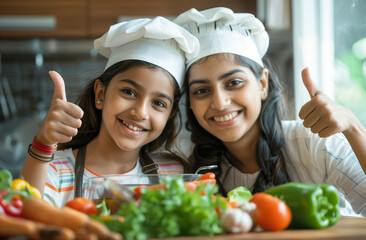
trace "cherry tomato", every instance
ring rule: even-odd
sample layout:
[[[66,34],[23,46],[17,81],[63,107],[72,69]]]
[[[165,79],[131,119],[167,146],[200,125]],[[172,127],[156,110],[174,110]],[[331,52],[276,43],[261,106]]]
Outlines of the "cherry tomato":
[[[12,205],[16,207],[17,208],[23,208],[23,203],[20,197],[16,196],[15,195],[12,199]]]
[[[286,203],[281,200],[270,195],[266,193],[256,193],[250,201],[256,204],[256,209],[254,213],[254,216],[257,223],[261,228],[267,231],[279,231],[287,228],[290,223],[292,218],[292,214],[290,209]]]
[[[189,191],[193,192],[197,189],[197,185],[193,182],[186,182],[185,185],[186,189]]]
[[[143,185],[139,185],[141,186],[136,186],[138,187],[134,188],[134,190],[137,194],[141,196],[142,195],[141,190],[142,189],[147,188],[147,186]]]
[[[215,179],[215,174],[211,172],[207,172],[209,173],[206,173],[199,178],[198,177],[198,181],[211,179]]]
[[[84,213],[89,215],[91,214],[95,214],[97,213],[97,209],[93,201],[81,197],[77,197],[70,201],[65,204],[65,206],[72,208],[76,210]]]

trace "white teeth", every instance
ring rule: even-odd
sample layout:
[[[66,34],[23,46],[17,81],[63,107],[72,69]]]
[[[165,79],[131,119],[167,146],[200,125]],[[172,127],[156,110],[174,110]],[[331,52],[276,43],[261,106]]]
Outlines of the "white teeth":
[[[125,126],[134,131],[143,131],[143,129],[137,127],[129,124],[124,121],[122,121]]]
[[[232,120],[232,119],[238,115],[238,112],[235,112],[228,114],[224,116],[218,117],[214,117],[214,121],[219,122],[224,122]]]

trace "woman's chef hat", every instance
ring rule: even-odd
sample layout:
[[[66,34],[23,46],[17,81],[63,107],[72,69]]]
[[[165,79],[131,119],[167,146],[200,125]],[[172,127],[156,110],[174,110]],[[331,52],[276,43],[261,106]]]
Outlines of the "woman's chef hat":
[[[125,60],[140,60],[148,62],[158,66],[169,72],[176,80],[181,87],[184,78],[185,66],[185,54],[191,54],[196,55],[198,51],[199,45],[198,40],[186,30],[182,27],[163,17],[157,17],[152,19],[147,18],[137,19],[112,25],[107,33],[100,38],[94,41],[94,46],[100,54],[108,58],[106,69],[118,62]]]
[[[254,15],[247,13],[235,13],[230,9],[221,7],[199,11],[193,8],[179,15],[174,21],[176,23],[182,26],[198,38],[200,45],[199,55],[191,54],[187,54],[187,68],[196,61],[207,56],[219,53],[230,53],[240,55],[248,58],[258,63],[263,67],[262,58],[265,54],[268,48],[269,42],[269,38],[261,21],[254,17]]]

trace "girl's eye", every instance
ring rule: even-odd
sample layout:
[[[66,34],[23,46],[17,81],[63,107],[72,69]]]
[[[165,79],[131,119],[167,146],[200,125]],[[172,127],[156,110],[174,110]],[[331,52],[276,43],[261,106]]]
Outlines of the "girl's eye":
[[[210,91],[209,90],[208,88],[201,88],[199,89],[198,89],[194,91],[193,90],[193,95],[199,95],[204,94]]]
[[[131,90],[133,89],[125,88],[127,89],[123,89],[122,92],[127,95],[131,96],[136,97],[136,95],[135,91]]]
[[[239,85],[243,83],[243,81],[238,79],[234,79],[234,80],[228,82],[226,86],[229,87],[234,87]]]
[[[156,100],[152,102],[154,103],[153,104],[158,107],[161,108],[167,108],[167,107],[164,101]]]

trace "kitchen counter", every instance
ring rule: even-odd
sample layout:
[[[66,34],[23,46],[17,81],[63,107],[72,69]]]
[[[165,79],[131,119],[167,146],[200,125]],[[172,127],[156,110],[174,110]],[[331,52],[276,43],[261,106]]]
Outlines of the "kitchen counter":
[[[273,240],[288,239],[300,239],[304,240],[308,239],[314,240],[318,239],[327,240],[346,239],[344,240],[355,239],[366,239],[366,218],[346,217],[341,217],[338,223],[331,227],[325,229],[321,229],[313,230],[315,229],[301,230],[287,230],[276,232],[256,232],[241,234],[237,234],[223,235],[212,237],[188,237],[170,238],[166,238],[165,240],[170,239],[189,240],[187,239],[200,240],[206,239],[215,240],[220,240],[243,239],[269,239]]]
[[[291,239],[294,240],[336,240],[366,240],[366,218],[346,217],[341,217],[338,223],[331,227],[325,229],[321,229],[313,230],[315,229],[299,230],[287,230],[276,232],[254,232],[242,234],[233,234],[221,235],[213,237],[206,236],[200,237],[182,237],[158,239],[161,240],[207,240],[221,240],[244,239],[256,239],[287,240]],[[27,238],[20,236],[15,236],[8,238],[0,238],[0,239],[15,240],[27,240]]]

